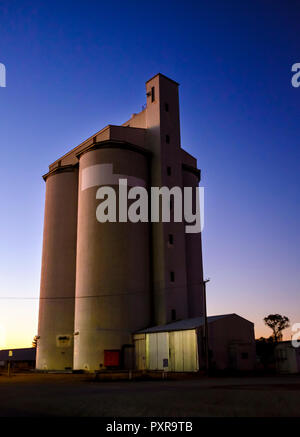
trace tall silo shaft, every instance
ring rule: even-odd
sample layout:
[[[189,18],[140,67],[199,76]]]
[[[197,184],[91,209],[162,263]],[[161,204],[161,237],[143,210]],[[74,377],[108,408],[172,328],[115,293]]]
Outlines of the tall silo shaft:
[[[71,166],[62,166],[45,175],[46,185],[46,192],[41,279],[40,294],[37,358],[36,368],[43,370],[60,370],[71,369],[73,365],[74,302],[75,292],[76,262],[77,209],[78,189],[78,168]]]
[[[79,181],[77,260],[74,353],[74,369],[83,369],[89,371],[105,369],[104,351],[117,350],[123,358],[128,345],[132,344],[132,333],[150,323],[149,227],[149,223],[113,222],[98,222],[95,211],[100,202],[95,196],[100,186],[109,186],[115,190],[117,200],[119,195],[118,182],[125,178],[128,182],[128,191],[131,186],[146,185],[148,180],[148,163],[145,154],[126,145],[108,144],[97,148],[97,145],[80,156],[79,163],[80,172]]]

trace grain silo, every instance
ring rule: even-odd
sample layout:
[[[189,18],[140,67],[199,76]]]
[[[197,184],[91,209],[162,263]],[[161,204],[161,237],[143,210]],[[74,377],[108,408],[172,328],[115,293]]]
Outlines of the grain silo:
[[[68,164],[67,166],[58,166],[44,176],[46,183],[46,193],[44,223],[43,246],[41,281],[40,295],[39,316],[37,360],[36,369],[47,370],[60,370],[71,369],[73,365],[73,343],[75,288],[76,264],[77,205],[78,187],[78,168]]]
[[[135,223],[121,221],[100,223],[97,219],[96,212],[101,200],[96,196],[100,187],[114,188],[118,199],[120,180],[126,179],[129,187],[171,187],[198,186],[199,174],[196,159],[182,149],[180,138],[178,84],[162,74],[158,74],[146,82],[146,106],[120,126],[108,125],[50,165],[46,179],[46,196],[40,306],[37,369],[62,370],[69,368],[92,371],[104,369],[114,365],[125,368],[133,365],[130,361],[133,356],[133,333],[151,326],[202,315],[203,284],[201,234],[186,234],[184,222]]]
[[[96,193],[99,187],[106,186],[114,188],[118,198],[119,191],[118,187],[119,179],[127,178],[128,188],[133,185],[148,186],[148,154],[127,144],[110,141],[105,143],[96,143],[86,151],[82,152],[79,157],[79,188],[76,291],[74,354],[74,369],[98,370],[107,366],[106,358],[110,351],[120,351],[119,357],[123,364],[129,360],[132,354],[131,341],[131,333],[150,323],[150,278],[149,223],[112,222],[99,223],[96,218],[96,208],[100,201],[96,199]]]

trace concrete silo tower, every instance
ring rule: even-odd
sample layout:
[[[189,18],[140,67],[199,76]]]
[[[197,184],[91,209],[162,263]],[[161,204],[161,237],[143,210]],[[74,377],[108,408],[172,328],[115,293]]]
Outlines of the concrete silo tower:
[[[178,319],[203,315],[203,278],[202,255],[201,234],[186,234],[184,223],[160,223],[152,223],[152,276],[154,311],[153,317],[156,324],[163,324]],[[139,114],[135,114],[124,125],[132,127],[146,128],[146,146],[152,157],[150,170],[152,186],[165,186],[171,188],[175,186],[184,187],[198,187],[200,179],[200,172],[197,168],[197,161],[181,147],[180,130],[178,83],[161,74],[158,74],[146,82],[147,108]]]
[[[147,105],[146,114],[146,122],[148,146],[153,155],[151,173],[153,186],[165,186],[171,188],[177,186],[182,188],[182,163],[180,137],[179,108],[178,83],[163,75],[159,74],[146,82]],[[185,238],[184,223],[171,222],[169,223],[152,223],[153,238],[152,242],[153,252],[153,277],[154,311],[156,325],[188,317],[188,305],[186,267]]]
[[[80,170],[79,183],[77,264],[74,351],[74,369],[97,370],[104,368],[104,350],[120,350],[122,361],[126,360],[126,346],[132,343],[131,334],[143,326],[148,326],[150,322],[150,277],[149,224],[124,222],[118,223],[99,223],[96,218],[96,209],[99,202],[96,198],[97,189],[102,185],[114,188],[118,194],[118,178],[126,178],[129,186],[137,184],[146,187],[148,183],[148,160],[147,153],[123,142],[107,141],[108,142],[95,144],[79,155],[79,166]],[[95,187],[93,180],[99,183]]]
[[[46,192],[43,245],[39,314],[37,358],[37,369],[46,370],[64,370],[73,366],[73,343],[75,288],[76,264],[77,205],[78,187],[78,168],[71,165],[57,166],[44,177],[46,184]]]
[[[96,214],[100,201],[97,195],[100,186],[113,188],[119,197],[119,179],[127,179],[128,189],[135,186],[152,187],[196,187],[201,179],[196,160],[181,148],[180,134],[178,84],[161,73],[146,82],[147,104],[140,113],[134,115],[121,126],[108,125],[52,164],[46,177],[46,198],[40,308],[37,368],[62,370],[70,367],[92,371],[106,368],[105,351],[119,351],[122,358],[121,365],[125,366],[133,343],[132,334],[136,331],[155,324],[162,324],[181,319],[203,315],[203,279],[201,234],[185,234],[185,222],[132,223],[119,220],[118,209],[116,222],[98,222]]]

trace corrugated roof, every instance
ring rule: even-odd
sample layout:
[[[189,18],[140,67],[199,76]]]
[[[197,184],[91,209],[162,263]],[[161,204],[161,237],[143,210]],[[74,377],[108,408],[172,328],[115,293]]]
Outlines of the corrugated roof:
[[[36,348],[22,348],[18,349],[14,349],[0,350],[0,361],[8,361],[6,360],[15,361],[35,361],[36,357]],[[10,355],[10,350],[12,353],[11,357]]]
[[[136,333],[153,333],[158,332],[175,331],[195,329],[196,328],[204,325],[204,317],[199,317],[195,318],[185,319],[182,320],[163,325],[160,325],[140,330]],[[212,316],[207,317],[208,323],[211,323],[219,319],[224,318],[230,316],[237,315],[233,313],[231,314],[218,315]]]

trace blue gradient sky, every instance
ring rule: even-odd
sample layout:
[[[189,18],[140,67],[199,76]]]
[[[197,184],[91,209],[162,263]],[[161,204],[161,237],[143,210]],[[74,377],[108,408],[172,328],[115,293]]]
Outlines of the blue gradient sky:
[[[206,193],[205,226],[203,241],[205,276],[211,278],[208,288],[208,314],[235,312],[255,322],[257,336],[272,334],[261,322],[265,315],[276,312],[287,315],[294,322],[300,322],[300,242],[299,233],[300,211],[299,201],[300,171],[300,88],[291,87],[291,65],[300,61],[300,41],[299,34],[300,8],[296,1],[175,1],[165,2],[153,1],[103,2],[99,0],[48,1],[0,0],[0,61],[7,67],[7,88],[0,88],[0,133],[1,155],[0,188],[1,205],[0,224],[0,347],[30,346],[32,338],[37,333],[37,320],[45,185],[41,177],[55,159],[107,124],[121,124],[134,112],[139,112],[145,100],[144,82],[159,71],[180,83],[182,146],[197,157]]]

